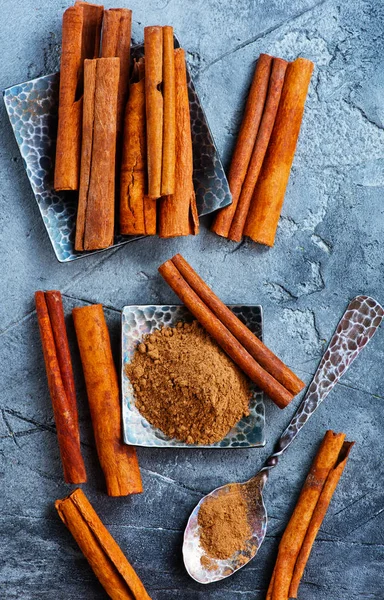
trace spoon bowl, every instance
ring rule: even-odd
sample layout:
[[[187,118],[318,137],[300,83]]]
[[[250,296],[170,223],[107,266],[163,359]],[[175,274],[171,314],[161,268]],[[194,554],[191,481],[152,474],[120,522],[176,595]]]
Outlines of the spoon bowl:
[[[183,552],[184,563],[188,573],[197,582],[205,584],[214,582],[228,577],[248,563],[256,554],[264,539],[267,527],[267,514],[262,495],[262,491],[267,478],[267,471],[259,473],[251,479],[243,483],[231,483],[217,488],[201,500],[194,509],[188,521],[184,535]],[[233,493],[235,489],[239,490],[247,505],[247,516],[251,535],[242,548],[226,559],[217,559],[207,555],[200,543],[200,528],[198,522],[198,517],[201,506],[210,497],[218,497]]]

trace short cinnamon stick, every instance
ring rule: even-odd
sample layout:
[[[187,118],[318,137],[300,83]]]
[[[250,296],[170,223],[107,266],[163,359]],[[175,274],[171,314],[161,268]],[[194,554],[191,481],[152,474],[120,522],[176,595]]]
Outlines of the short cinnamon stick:
[[[272,57],[262,53],[257,61],[253,79],[247,101],[243,119],[231,163],[228,178],[229,185],[232,196],[232,204],[219,211],[215,217],[211,228],[216,234],[224,237],[228,237],[229,232],[240,195],[242,186],[247,172],[259,127],[266,99],[272,64]]]
[[[157,229],[157,204],[156,199],[148,197],[147,193],[144,197],[144,211],[145,231],[146,235],[156,235]]]
[[[93,60],[86,60],[84,67],[84,88],[83,133],[79,201],[76,228],[75,249],[79,251],[102,249],[112,245],[114,236],[115,176],[117,100],[119,81],[119,58],[101,58]]]
[[[159,267],[159,272],[177,295],[195,317],[222,348],[232,359],[248,376],[253,381],[281,408],[287,406],[293,398],[292,394],[259,365],[232,334],[206,305],[185,280],[170,259]]]
[[[159,219],[159,236],[165,238],[189,235],[190,233],[197,234],[199,226],[193,180],[193,155],[191,131],[185,53],[183,49],[179,48],[174,51],[175,59],[176,101],[176,147],[177,159],[175,175],[175,193],[160,200]]]
[[[271,375],[290,392],[295,395],[299,393],[305,386],[304,382],[299,379],[282,361],[257,338],[214,293],[204,281],[180,254],[176,254],[171,260],[187,283],[230,332],[235,336],[253,358]]]
[[[113,496],[121,496],[142,492],[142,483],[135,448],[124,444],[122,440],[122,430],[121,409],[117,376],[112,354],[109,335],[103,312],[103,307],[99,304],[78,308],[74,308],[72,312],[83,368],[97,451],[102,469],[105,475],[108,495]]]
[[[252,199],[244,229],[244,234],[255,241],[269,246],[273,246],[279,219],[296,147],[303,115],[305,102],[314,64],[305,58],[298,58],[287,66],[283,89],[273,129],[268,148]]]
[[[80,158],[82,127],[83,81],[83,64],[85,58],[94,58],[98,56],[103,12],[103,6],[81,2],[77,2],[64,12],[62,26],[62,45],[60,71],[60,78],[58,124],[54,181],[54,189],[59,190],[77,190],[79,186]]]
[[[149,596],[135,571],[112,536],[103,524],[82,490],[78,488],[67,497],[55,502],[56,509],[61,519],[71,533],[101,584],[112,600],[151,600]]]
[[[46,292],[38,291],[35,295],[36,308],[49,388],[52,402],[65,481],[74,484],[84,483],[87,479],[80,447],[80,436],[74,379],[66,329],[61,294],[57,291],[50,291]]]
[[[158,26],[144,27],[145,71],[146,120],[147,132],[148,181],[148,194],[150,198],[159,198],[161,194],[162,160],[163,152],[163,97],[161,89],[163,74],[163,32],[162,27]]]
[[[162,164],[161,196],[169,195],[175,193],[175,181],[176,149],[176,84],[175,63],[174,38],[173,27],[169,26],[163,26],[163,101],[164,105],[163,118],[163,141]]]
[[[344,442],[339,455],[335,464],[330,471],[318,501],[315,508],[309,525],[296,562],[290,586],[289,594],[289,598],[297,598],[298,590],[301,579],[307,562],[311,552],[312,547],[327,511],[333,495],[343,472],[354,442]]]
[[[120,70],[117,101],[117,138],[120,139],[123,131],[125,106],[127,101],[129,84],[130,58],[132,11],[128,9],[120,8],[115,8],[104,11],[103,24],[101,54],[101,58],[118,57],[120,60]]]
[[[130,93],[125,114],[122,161],[120,179],[120,232],[124,235],[137,235],[146,233],[144,209],[144,199],[147,182],[146,171],[147,162],[146,151],[145,104],[144,58],[134,64],[134,70],[130,86]]]
[[[352,443],[345,442],[345,434],[327,431],[307,477],[296,506],[279,545],[278,555],[275,568],[268,593],[272,600],[288,600],[292,579],[297,561],[309,530],[308,541],[311,547],[313,540],[313,534],[318,524],[318,519],[324,510],[324,505],[321,499],[323,492],[330,500],[329,493],[335,483],[335,478],[340,477]],[[304,552],[307,553],[308,545],[304,545]],[[326,487],[330,477],[332,482]],[[315,525],[311,527],[312,518]],[[320,502],[319,509],[316,508]]]
[[[244,227],[252,197],[269,142],[275,120],[283,86],[285,74],[288,62],[279,58],[273,58],[272,67],[267,96],[261,121],[251,158],[241,192],[228,236],[228,238],[234,241],[241,241]]]

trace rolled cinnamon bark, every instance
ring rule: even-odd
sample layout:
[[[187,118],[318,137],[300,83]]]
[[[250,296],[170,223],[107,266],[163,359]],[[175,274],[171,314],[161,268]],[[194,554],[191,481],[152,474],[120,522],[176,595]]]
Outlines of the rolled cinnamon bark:
[[[61,294],[57,291],[44,292],[38,290],[35,294],[36,309],[43,350],[49,389],[51,397],[65,482],[75,484],[83,483],[87,480],[85,467],[80,448],[80,436],[74,379],[63,310]]]
[[[149,596],[135,571],[112,536],[103,524],[82,490],[78,488],[67,497],[55,502],[56,509],[61,519],[71,533],[95,574],[109,596],[114,600],[151,600]]]
[[[269,246],[273,246],[279,219],[296,147],[303,115],[305,102],[314,64],[305,58],[298,58],[287,66],[283,89],[273,129],[268,148],[250,206],[243,233],[255,241]]]
[[[147,193],[144,197],[144,211],[145,231],[146,235],[156,235],[157,229],[157,203],[156,199],[148,197]]]
[[[83,63],[85,58],[94,58],[98,56],[103,12],[103,6],[81,2],[77,2],[64,12],[62,26],[62,45],[60,71],[60,78],[58,124],[54,181],[54,190],[77,190],[79,186],[82,111],[83,97]]]
[[[232,311],[218,298],[204,281],[193,269],[181,255],[177,254],[171,260],[187,283],[207,306],[223,324],[238,340],[253,358],[271,375],[292,394],[296,395],[305,387],[304,383],[236,317]]]
[[[145,71],[146,120],[147,134],[148,180],[148,195],[152,198],[159,198],[161,194],[162,160],[163,152],[163,98],[161,87],[163,75],[163,32],[162,27],[158,26],[144,27]]]
[[[159,267],[159,272],[177,295],[195,317],[221,347],[232,359],[248,376],[253,381],[281,408],[287,406],[293,398],[293,395],[257,363],[241,344],[206,305],[187,283],[171,260],[168,260]]]
[[[121,170],[120,179],[120,232],[124,235],[137,235],[146,233],[144,209],[144,201],[147,182],[146,170],[147,166],[145,120],[145,93],[144,70],[144,58],[134,64],[134,71],[131,82],[129,99],[126,107]]]
[[[161,196],[169,195],[175,193],[175,176],[176,154],[176,87],[174,38],[173,27],[165,26],[163,28],[163,101],[164,105],[163,116],[163,141],[162,164]]]
[[[327,511],[333,495],[337,486],[344,469],[354,442],[344,442],[335,464],[331,469],[325,483],[318,501],[315,508],[302,545],[296,561],[289,591],[289,598],[297,598],[299,585],[307,562],[311,552],[312,547]]]
[[[96,445],[101,466],[105,476],[108,496],[122,496],[131,494],[143,492],[140,472],[135,448],[124,444],[122,440],[122,430],[121,407],[117,375],[112,355],[109,335],[103,312],[103,307],[99,304],[78,308],[74,308],[72,312],[83,368]]]
[[[273,58],[272,67],[267,96],[261,121],[251,158],[241,192],[228,236],[228,238],[234,241],[241,241],[244,227],[252,197],[267,149],[272,131],[282,91],[286,69],[289,62],[279,58]]]
[[[183,49],[179,48],[174,51],[175,59],[176,101],[176,147],[177,159],[175,175],[175,191],[173,195],[167,196],[160,200],[159,217],[159,236],[165,238],[189,235],[190,233],[197,234],[199,226],[193,180],[193,155],[191,131],[185,53]]]
[[[323,514],[324,506],[321,497],[324,492],[327,480],[330,476],[332,482],[326,491],[327,498],[329,498],[329,493],[334,484],[334,477],[340,476],[348,454],[351,443],[345,441],[345,434],[341,433],[337,434],[332,431],[327,431],[307,477],[296,506],[280,542],[275,568],[268,593],[272,600],[286,600],[290,597],[289,593],[296,562],[313,519],[315,524],[307,539],[311,547],[313,540],[313,533],[318,524],[318,517]],[[318,516],[314,516],[320,500]],[[307,552],[307,545],[303,551]]]
[[[112,8],[104,11],[101,53],[101,58],[118,57],[120,60],[120,70],[117,103],[117,138],[120,139],[123,131],[124,117],[125,108],[128,96],[130,61],[131,29],[132,19],[132,10],[121,8]]]
[[[117,100],[119,81],[119,58],[101,58],[93,60],[86,60],[84,68],[84,87],[83,134],[79,200],[76,226],[75,249],[79,251],[101,249],[106,248],[113,244],[114,234],[115,179],[116,135]]]
[[[261,54],[256,64],[256,68],[247,101],[243,119],[231,163],[228,178],[229,185],[232,196],[232,204],[220,210],[215,217],[211,228],[216,234],[224,237],[228,237],[229,232],[236,209],[242,187],[248,168],[259,127],[266,99],[272,64],[272,57],[265,54]]]

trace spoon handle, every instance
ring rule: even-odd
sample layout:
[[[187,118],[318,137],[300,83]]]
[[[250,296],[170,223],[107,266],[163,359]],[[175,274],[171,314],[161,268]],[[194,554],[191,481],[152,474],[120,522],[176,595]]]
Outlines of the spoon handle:
[[[267,460],[261,471],[267,471],[276,466],[280,457],[289,446],[302,428],[339,380],[372,337],[380,325],[384,314],[382,306],[372,298],[367,296],[358,296],[351,301],[338,325],[304,398],[291,421],[277,442],[274,452]]]

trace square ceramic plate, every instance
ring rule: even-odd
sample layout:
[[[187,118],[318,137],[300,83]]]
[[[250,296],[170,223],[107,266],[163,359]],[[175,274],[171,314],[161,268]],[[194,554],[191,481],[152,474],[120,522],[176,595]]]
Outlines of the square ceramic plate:
[[[58,193],[53,190],[53,178],[57,122],[59,73],[54,73],[6,89],[3,93],[6,108],[24,163],[27,174],[57,259],[61,262],[68,262],[82,257],[92,252],[75,252],[74,245],[77,199],[77,192],[64,192]],[[227,180],[202,107],[188,71],[188,79],[193,148],[194,170],[194,182],[199,217],[232,203]],[[125,236],[116,235],[112,248],[135,240],[142,236]],[[131,56],[137,58],[143,55],[143,45],[132,47]],[[174,45],[179,46],[176,37]]]
[[[181,305],[131,305],[123,308],[122,315],[122,401],[124,440],[127,444],[149,447],[205,448],[231,448],[264,446],[265,442],[264,430],[265,418],[263,392],[255,386],[251,387],[253,392],[250,404],[250,415],[239,421],[223,440],[209,446],[198,445],[190,445],[167,437],[159,430],[153,427],[141,414],[135,406],[135,400],[133,390],[129,379],[125,373],[125,365],[131,361],[136,348],[145,334],[149,334],[163,326],[174,326],[180,321],[192,321],[193,317],[186,307]],[[233,312],[241,319],[252,332],[262,339],[262,308],[258,306],[237,306],[229,306]]]

